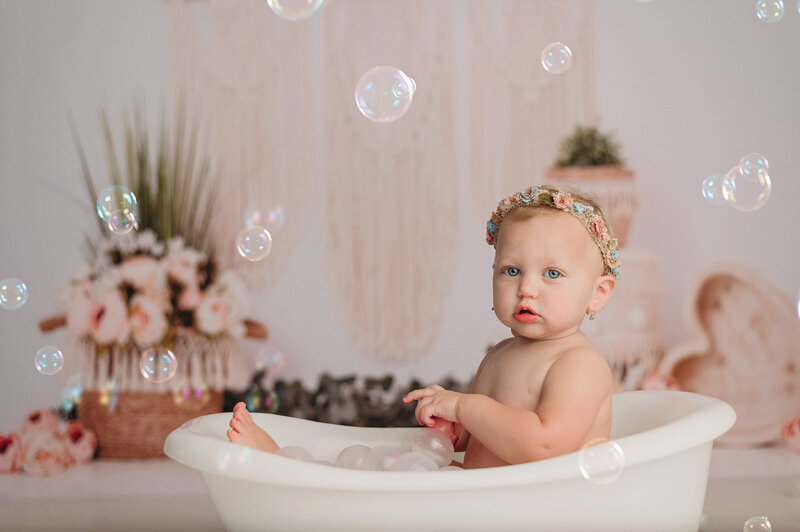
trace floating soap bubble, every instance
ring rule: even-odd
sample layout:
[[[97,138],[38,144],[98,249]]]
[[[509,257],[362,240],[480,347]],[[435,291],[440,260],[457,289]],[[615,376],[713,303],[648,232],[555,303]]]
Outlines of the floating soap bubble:
[[[612,440],[602,438],[589,441],[578,453],[579,468],[583,477],[597,484],[608,484],[614,481],[622,474],[625,463],[625,458],[621,446]]]
[[[404,452],[399,448],[387,445],[380,445],[371,449],[375,469],[385,471],[390,470],[392,465]]]
[[[285,223],[285,214],[284,209],[279,205],[267,212],[265,223],[265,227],[272,233],[274,233],[281,229]]]
[[[134,229],[138,229],[138,205],[135,195],[126,187],[119,185],[113,185],[103,190],[98,196],[96,207],[97,213],[101,220],[106,223],[111,231],[121,235]]]
[[[181,406],[188,406],[194,408],[196,408],[207,404],[210,399],[210,390],[204,383],[198,387],[184,386],[173,390],[173,400],[176,405]]]
[[[344,448],[339,454],[336,462],[338,466],[351,469],[370,470],[376,469],[376,462],[370,448],[364,445],[356,444]]]
[[[389,471],[433,471],[438,469],[437,464],[427,455],[417,452],[413,452],[404,453],[395,460],[390,467]]]
[[[755,181],[768,173],[768,161],[763,155],[756,153],[752,153],[741,157],[739,165],[739,171],[743,176]]]
[[[244,226],[247,227],[255,225],[262,225],[263,221],[263,215],[260,209],[252,206],[248,206],[244,212]]]
[[[38,371],[45,375],[54,375],[63,369],[64,358],[62,353],[57,347],[51,346],[45,346],[38,351],[35,357],[35,366]]]
[[[402,71],[392,66],[376,66],[364,73],[357,82],[355,90],[355,98],[356,104],[361,113],[367,118],[374,121],[384,123],[395,121],[404,115],[410,107],[416,88],[415,82]]]
[[[290,21],[298,21],[310,17],[321,7],[325,0],[266,0],[272,11],[284,19]]]
[[[727,172],[723,181],[723,195],[730,205],[738,210],[746,212],[754,211],[762,207],[770,197],[772,188],[771,181],[769,175],[765,173],[761,174],[755,174],[755,178],[742,176],[738,164]]]
[[[248,411],[258,411],[260,408],[264,400],[263,395],[260,389],[254,385],[247,393],[245,399],[246,407]]]
[[[435,429],[426,427],[419,430],[414,436],[412,442],[412,450],[429,456],[440,468],[448,465],[452,462],[454,454],[454,447],[449,437],[442,432]]]
[[[771,532],[772,528],[771,524],[769,520],[766,516],[756,516],[748,519],[745,523],[743,528],[743,532]]]
[[[62,411],[69,412],[77,405],[81,403],[83,391],[79,374],[75,374],[70,377],[62,390],[61,399],[62,397]]]
[[[710,175],[705,178],[702,184],[702,193],[704,198],[713,205],[721,205],[727,203],[723,193],[723,184],[726,174],[718,172]]]
[[[114,411],[119,401],[119,396],[118,387],[115,381],[111,380],[112,381],[106,381],[99,386],[98,391],[98,400],[99,404],[106,407],[110,411]]]
[[[242,257],[249,261],[253,262],[262,260],[270,253],[272,246],[272,238],[270,233],[263,226],[253,225],[242,229],[237,236],[236,241],[237,250]]]
[[[143,376],[148,380],[155,383],[160,383],[168,380],[173,377],[177,369],[177,361],[175,355],[168,349],[161,347],[152,347],[143,353],[140,360],[140,370]]]
[[[275,454],[289,458],[306,462],[314,462],[314,459],[310,452],[304,448],[299,446],[284,446],[279,449]]]
[[[19,279],[11,277],[0,281],[0,306],[7,310],[15,310],[23,306],[28,301],[28,289],[25,283]]]
[[[541,56],[541,62],[544,68],[549,72],[555,74],[562,74],[570,69],[572,60],[572,54],[570,48],[566,45],[560,42],[554,42],[547,45],[543,50]]]
[[[268,374],[273,376],[277,375],[285,365],[285,359],[283,353],[279,350],[271,346],[266,346],[258,351],[255,357],[255,366],[257,370],[267,369]]]
[[[784,14],[784,2],[781,0],[756,0],[756,13],[758,20],[767,23],[774,23],[780,21]]]

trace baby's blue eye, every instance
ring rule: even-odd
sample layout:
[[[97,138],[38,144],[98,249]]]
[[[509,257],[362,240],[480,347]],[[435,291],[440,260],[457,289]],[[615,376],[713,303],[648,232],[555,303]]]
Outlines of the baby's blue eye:
[[[519,275],[520,274],[520,270],[518,268],[514,267],[509,267],[505,269],[505,274],[511,277],[515,277]]]
[[[548,269],[545,273],[548,278],[551,279],[555,279],[559,278],[562,274],[556,270],[552,269]]]

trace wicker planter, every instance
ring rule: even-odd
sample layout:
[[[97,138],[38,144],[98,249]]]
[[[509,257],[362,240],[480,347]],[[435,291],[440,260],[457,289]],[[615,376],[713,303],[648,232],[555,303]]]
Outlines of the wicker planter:
[[[607,216],[621,247],[626,243],[633,217],[638,206],[638,202],[634,185],[634,172],[630,169],[613,166],[597,166],[593,167],[574,167],[552,168],[545,171],[545,176],[548,183],[559,187],[571,187],[593,197],[603,209]]]
[[[192,418],[222,411],[223,393],[215,390],[210,390],[203,398],[177,402],[173,393],[120,392],[114,400],[115,404],[112,410],[108,404],[107,395],[97,391],[88,391],[83,393],[81,402],[77,407],[78,418],[81,423],[95,432],[98,440],[98,458],[135,459],[166,457],[163,451],[164,440],[170,432]]]

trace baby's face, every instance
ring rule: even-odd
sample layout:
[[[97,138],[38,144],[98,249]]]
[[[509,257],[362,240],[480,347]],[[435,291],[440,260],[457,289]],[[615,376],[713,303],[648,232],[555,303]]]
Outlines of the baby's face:
[[[581,222],[569,214],[553,210],[546,210],[530,218],[511,217],[504,220],[499,232],[493,269],[493,297],[495,313],[500,321],[511,329],[514,335],[534,339],[560,338],[578,331],[582,320],[603,273],[603,263],[600,251]]]

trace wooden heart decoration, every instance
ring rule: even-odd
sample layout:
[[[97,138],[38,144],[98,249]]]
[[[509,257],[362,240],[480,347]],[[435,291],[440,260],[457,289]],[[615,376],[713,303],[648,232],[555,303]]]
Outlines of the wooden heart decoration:
[[[800,323],[795,305],[760,273],[737,263],[717,264],[701,273],[690,293],[687,311],[691,339],[667,351],[657,370],[676,379],[683,390],[716,397],[728,402],[736,411],[737,420],[733,427],[716,441],[738,445],[758,445],[780,440],[782,426],[800,413]]]

